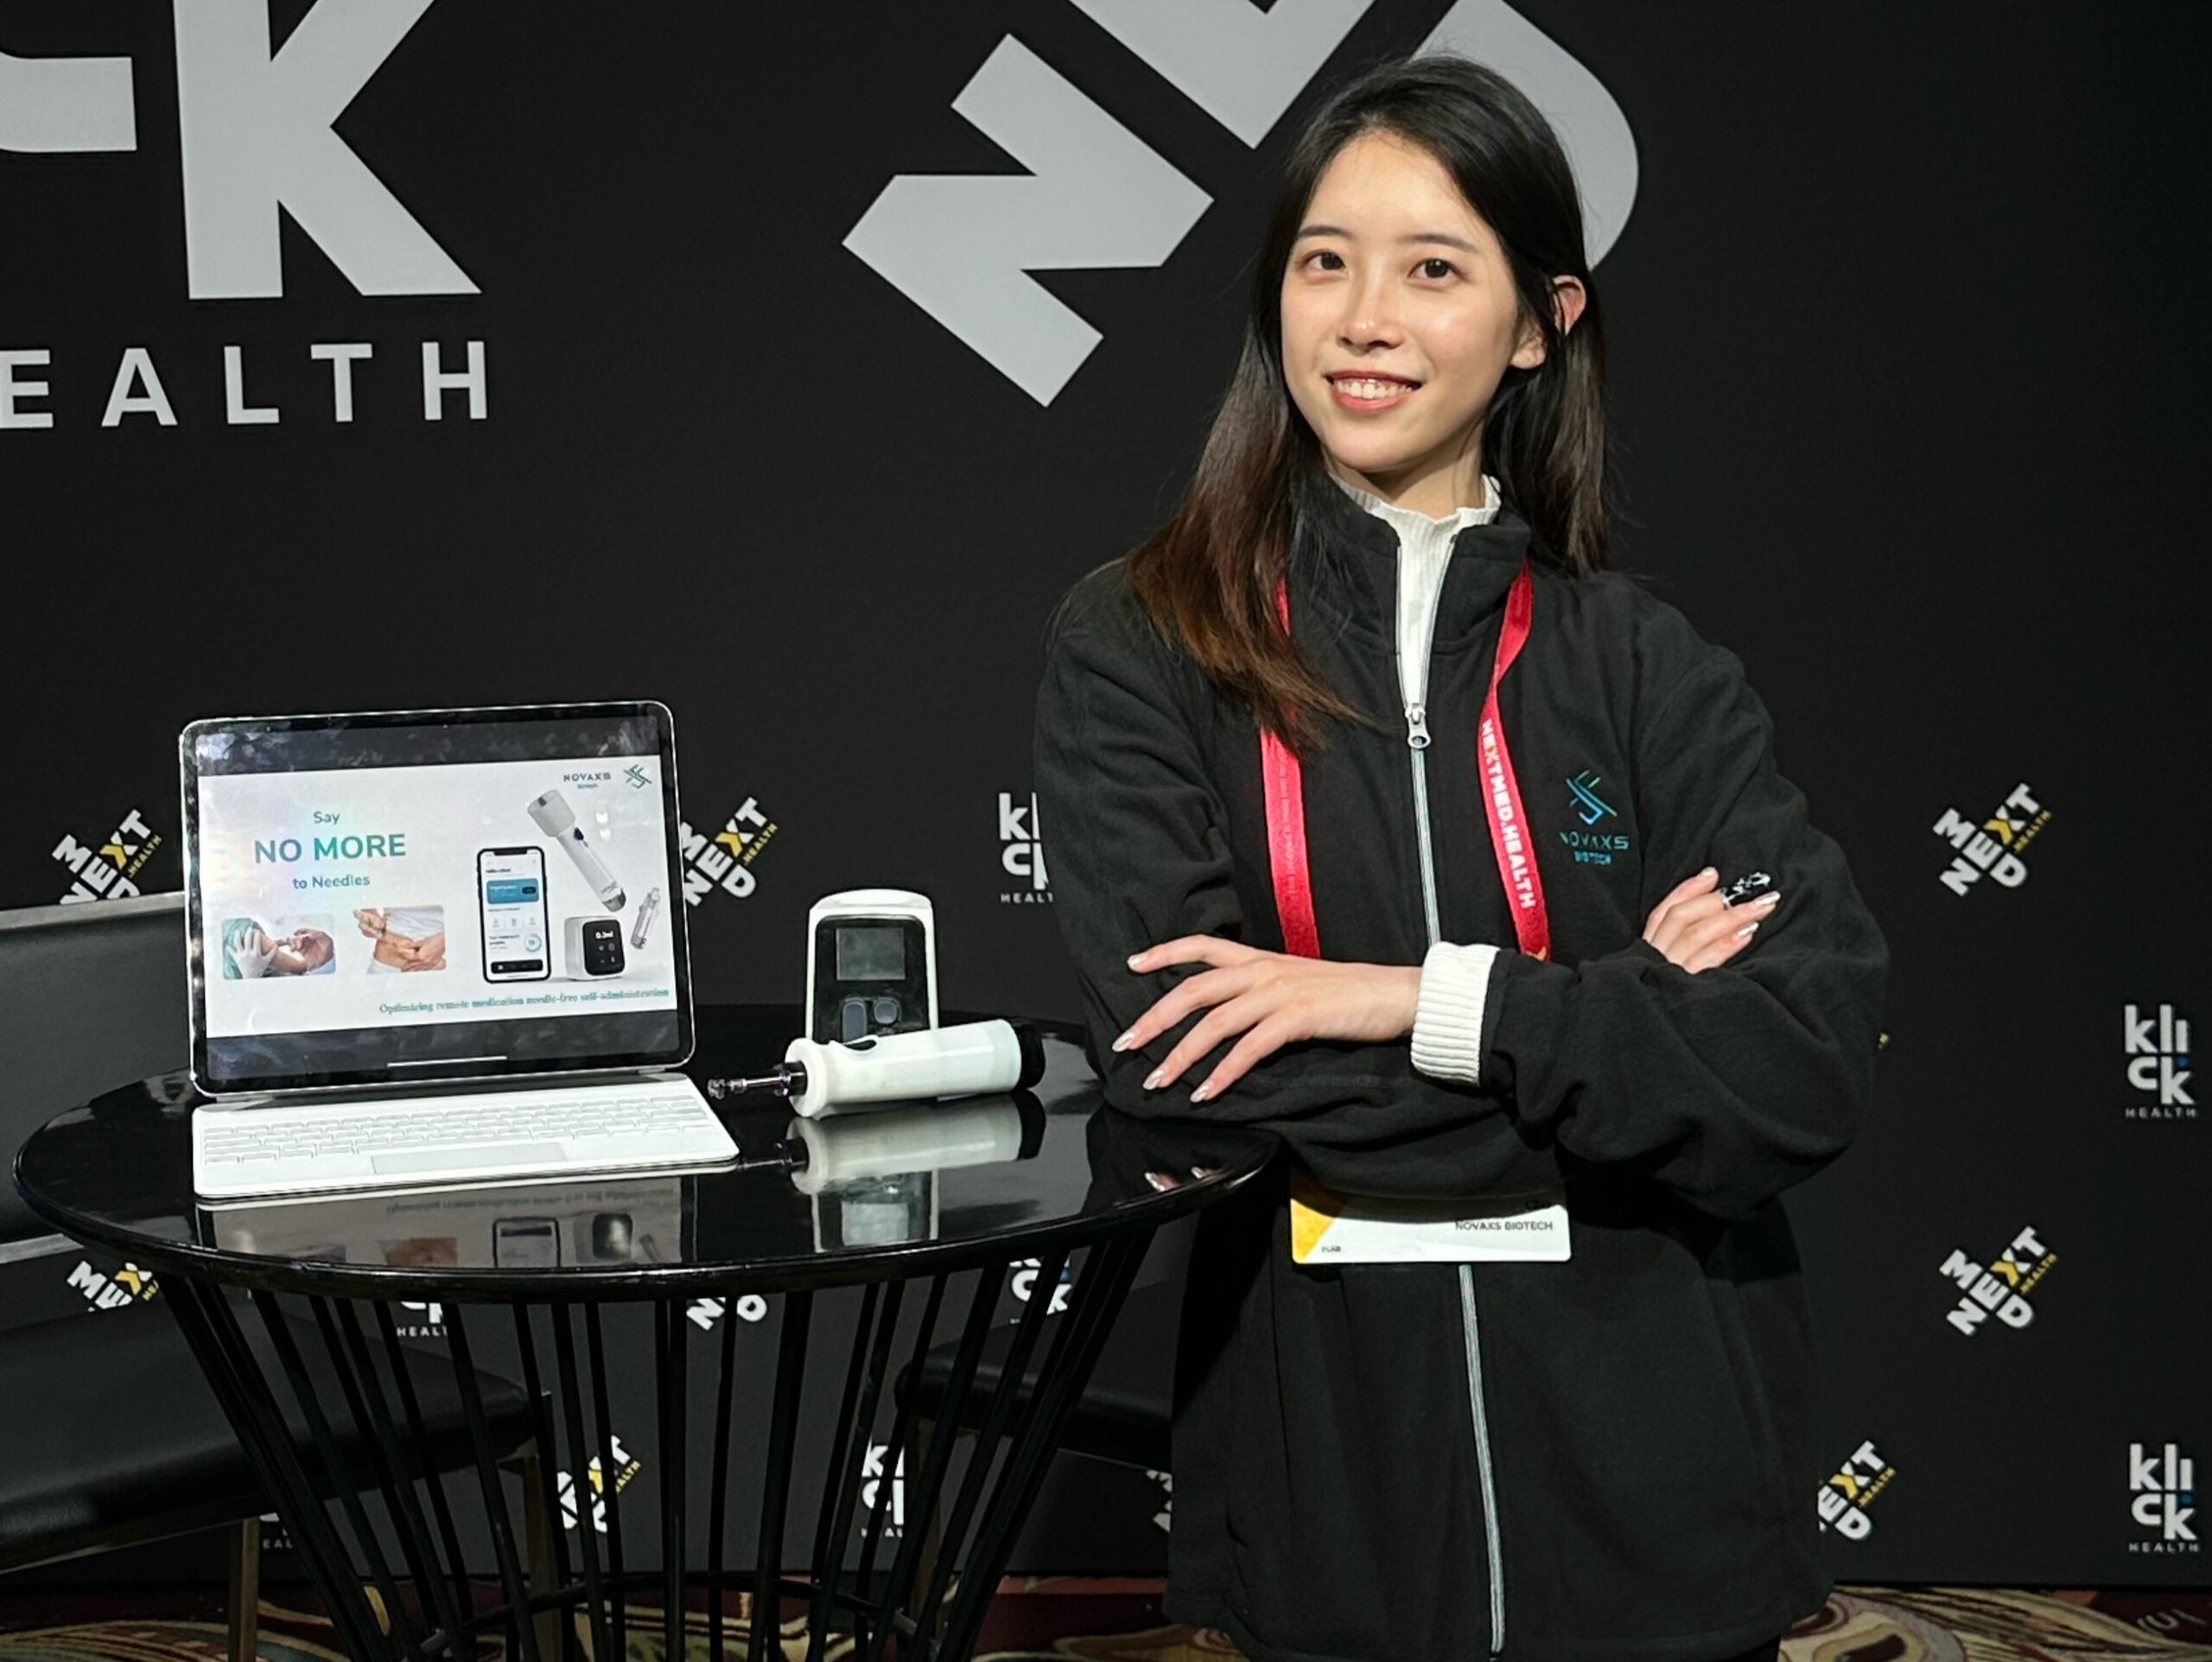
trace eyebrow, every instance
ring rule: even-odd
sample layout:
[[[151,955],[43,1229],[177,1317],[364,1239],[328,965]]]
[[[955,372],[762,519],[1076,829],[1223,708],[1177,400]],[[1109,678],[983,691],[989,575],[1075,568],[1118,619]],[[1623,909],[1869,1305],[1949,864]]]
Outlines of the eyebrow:
[[[1475,244],[1458,236],[1440,232],[1422,232],[1405,235],[1397,239],[1401,244],[1435,244],[1452,247],[1471,254],[1476,254],[1481,251]],[[1294,240],[1300,241],[1317,237],[1334,236],[1353,240],[1353,233],[1339,226],[1325,224],[1309,224],[1300,230]]]

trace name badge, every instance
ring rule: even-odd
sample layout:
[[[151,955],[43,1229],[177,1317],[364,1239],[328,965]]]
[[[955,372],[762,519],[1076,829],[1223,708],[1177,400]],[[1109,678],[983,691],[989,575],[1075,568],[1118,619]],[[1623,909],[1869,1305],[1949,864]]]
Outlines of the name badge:
[[[1300,1265],[1372,1263],[1560,1262],[1571,1257],[1568,1219],[1561,1192],[1493,1202],[1461,1200],[1387,1200],[1338,1195],[1318,1183],[1300,1168],[1291,1178],[1291,1240],[1293,1260]]]

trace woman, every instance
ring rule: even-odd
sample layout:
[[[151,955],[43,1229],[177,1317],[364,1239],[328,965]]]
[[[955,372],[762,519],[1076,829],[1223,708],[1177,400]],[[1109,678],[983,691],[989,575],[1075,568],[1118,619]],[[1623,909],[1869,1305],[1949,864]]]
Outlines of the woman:
[[[359,931],[375,942],[368,968],[371,974],[407,973],[445,969],[445,935],[442,906],[357,909],[354,914]]]
[[[1258,265],[1241,361],[1176,517],[1136,551],[1079,583],[1058,618],[1038,717],[1037,783],[1057,901],[1115,1105],[1129,1112],[1266,1126],[1289,1145],[1282,1182],[1206,1214],[1194,1251],[1179,1358],[1170,1612],[1227,1631],[1261,1662],[1690,1662],[1775,1656],[1780,1633],[1823,1600],[1813,1358],[1791,1234],[1777,1196],[1841,1151],[1868,1103],[1887,953],[1840,856],[1773,767],[1769,721],[1732,655],[1703,643],[1675,612],[1606,573],[1603,339],[1572,176],[1554,133],[1517,90],[1462,60],[1383,65],[1337,94],[1298,142]],[[1326,1264],[1313,1243],[1345,1196],[1383,1197],[1373,1259]],[[1549,1246],[1516,1262],[1490,1245],[1507,1224]]]

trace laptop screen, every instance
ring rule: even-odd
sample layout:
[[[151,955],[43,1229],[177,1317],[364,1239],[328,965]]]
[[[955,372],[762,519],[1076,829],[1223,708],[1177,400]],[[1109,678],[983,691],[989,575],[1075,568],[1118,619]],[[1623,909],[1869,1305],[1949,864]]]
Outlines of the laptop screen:
[[[199,721],[182,734],[194,1077],[210,1093],[223,1094],[674,1064],[690,1055],[691,1031],[671,724],[664,706],[630,704]]]

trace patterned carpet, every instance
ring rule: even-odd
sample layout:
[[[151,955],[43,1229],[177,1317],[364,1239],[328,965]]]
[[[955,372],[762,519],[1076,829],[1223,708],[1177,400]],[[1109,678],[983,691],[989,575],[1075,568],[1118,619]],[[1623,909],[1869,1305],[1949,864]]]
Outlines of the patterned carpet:
[[[2212,1658],[2212,1593],[1994,1591],[1991,1589],[1840,1589],[1822,1612],[1798,1626],[1784,1644],[1786,1662],[2164,1662]],[[1068,1578],[1008,1578],[993,1608],[978,1662],[1241,1662],[1239,1652],[1221,1634],[1164,1623],[1156,1583]],[[145,1614],[92,1616],[87,1595],[0,1594],[0,1662],[223,1662],[226,1636],[218,1606],[206,1595],[162,1591],[141,1595],[106,1590],[96,1606],[134,1605]],[[296,1602],[264,1601],[258,1655],[268,1662],[346,1662],[326,1624]],[[626,1662],[663,1662],[658,1611],[636,1608]],[[696,1610],[687,1617],[687,1662],[706,1659],[706,1616]],[[802,1662],[807,1646],[803,1625],[793,1620],[779,1634],[786,1662]],[[830,1662],[849,1662],[849,1645],[829,1646]],[[479,1662],[501,1662],[499,1646],[488,1646]]]

